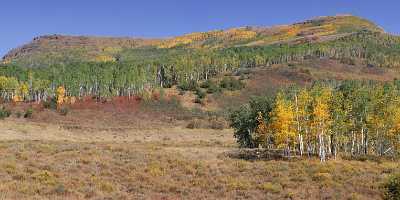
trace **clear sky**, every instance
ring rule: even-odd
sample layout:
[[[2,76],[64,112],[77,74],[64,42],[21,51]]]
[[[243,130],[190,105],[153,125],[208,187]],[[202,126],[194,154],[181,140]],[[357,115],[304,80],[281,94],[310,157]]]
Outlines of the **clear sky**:
[[[373,21],[382,27],[388,32],[400,34],[400,0],[394,0],[254,0],[131,0],[5,0],[0,3],[0,17],[1,21],[0,36],[0,56],[4,55],[10,49],[30,41],[33,37],[46,34],[94,35],[103,36],[128,36],[151,37],[163,37],[179,35],[185,33],[249,25],[267,26],[292,23],[317,16],[323,16],[341,14],[351,14],[363,17]]]

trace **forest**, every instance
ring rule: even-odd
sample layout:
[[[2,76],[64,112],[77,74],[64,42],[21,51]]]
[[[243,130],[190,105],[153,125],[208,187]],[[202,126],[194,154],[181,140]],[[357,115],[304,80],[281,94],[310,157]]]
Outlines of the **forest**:
[[[285,149],[287,154],[292,153],[302,156],[319,156],[322,162],[329,158],[336,158],[338,154],[355,156],[366,155],[393,157],[399,155],[400,139],[400,81],[396,80],[388,83],[368,81],[349,81],[339,82],[335,81],[317,82],[309,87],[291,87],[283,91],[278,92],[274,97],[261,97],[253,98],[250,103],[233,112],[230,117],[231,125],[235,130],[235,136],[238,143],[243,147],[252,148]]]
[[[244,68],[267,67],[277,64],[316,58],[329,58],[339,60],[344,63],[351,65],[358,61],[362,61],[366,66],[388,68],[400,68],[400,38],[379,32],[362,31],[332,40],[316,43],[309,41],[293,44],[287,43],[262,46],[244,46],[210,49],[189,49],[179,46],[168,49],[163,48],[149,47],[127,50],[111,61],[97,62],[70,62],[55,64],[49,66],[30,68],[14,64],[4,64],[0,68],[0,95],[4,101],[16,100],[21,101],[42,101],[54,96],[58,87],[63,86],[66,91],[66,95],[75,97],[92,96],[103,98],[114,96],[128,96],[141,95],[144,91],[156,88],[166,88],[192,81],[201,82],[224,72],[234,72]]]

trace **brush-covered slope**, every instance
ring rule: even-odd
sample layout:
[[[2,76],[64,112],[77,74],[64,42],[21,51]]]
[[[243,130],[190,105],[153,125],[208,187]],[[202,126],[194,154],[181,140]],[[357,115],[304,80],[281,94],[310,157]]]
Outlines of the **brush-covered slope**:
[[[166,52],[161,50],[169,49],[201,49],[206,50],[219,49],[244,46],[252,47],[257,46],[266,46],[285,43],[292,44],[298,44],[310,42],[320,42],[332,40],[365,30],[382,33],[383,31],[374,24],[366,20],[353,16],[336,16],[334,17],[321,17],[290,25],[286,25],[271,27],[246,27],[187,34],[173,38],[163,39],[112,38],[100,37],[71,36],[55,35],[40,36],[36,38],[31,42],[9,52],[3,59],[3,63],[11,63],[26,67],[33,67],[48,66],[55,64],[92,61],[99,62],[115,61],[123,59],[128,60],[133,60],[157,57]]]

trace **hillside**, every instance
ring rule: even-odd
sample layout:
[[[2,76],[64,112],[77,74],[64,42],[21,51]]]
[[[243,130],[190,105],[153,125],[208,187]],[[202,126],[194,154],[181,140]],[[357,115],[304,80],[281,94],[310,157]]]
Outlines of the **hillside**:
[[[76,36],[52,35],[42,36],[35,38],[28,44],[10,51],[3,59],[3,63],[13,63],[27,67],[42,66],[54,64],[82,61],[96,61],[100,62],[113,61],[132,54],[129,50],[146,48],[158,49],[190,48],[199,49],[209,49],[224,48],[244,46],[264,46],[268,45],[289,43],[294,44],[308,42],[318,42],[336,39],[354,33],[364,30],[368,30],[374,32],[384,32],[378,27],[369,21],[353,16],[338,16],[334,17],[321,17],[290,25],[284,25],[272,27],[252,27],[234,28],[226,30],[218,30],[206,32],[193,33],[168,39],[149,39],[127,38],[114,38],[98,37]]]
[[[194,82],[199,83],[225,75],[234,74],[243,70],[263,68],[272,69],[277,66],[289,64],[299,70],[305,64],[312,66],[310,70],[315,72],[305,82],[328,79],[341,80],[359,76],[353,72],[351,68],[374,70],[385,69],[395,74],[400,65],[400,37],[389,35],[373,23],[355,16],[344,15],[331,17],[321,17],[294,24],[271,27],[247,27],[188,34],[174,38],[160,39],[114,38],[52,35],[35,38],[32,42],[11,51],[3,58],[3,65],[0,69],[0,74],[4,83],[0,85],[0,90],[5,101],[17,100],[22,101],[39,101],[56,95],[56,89],[61,86],[65,89],[66,95],[76,97],[93,96],[100,100],[117,96],[144,96],[156,88],[183,88]],[[312,64],[326,59],[333,60],[333,68],[339,67],[344,78],[320,75],[324,68]],[[387,79],[371,74],[364,74],[362,79]],[[277,81],[278,85],[286,78],[293,79],[287,72]],[[264,78],[273,77],[273,73]],[[340,67],[344,64],[349,67]],[[347,71],[351,76],[346,76]]]

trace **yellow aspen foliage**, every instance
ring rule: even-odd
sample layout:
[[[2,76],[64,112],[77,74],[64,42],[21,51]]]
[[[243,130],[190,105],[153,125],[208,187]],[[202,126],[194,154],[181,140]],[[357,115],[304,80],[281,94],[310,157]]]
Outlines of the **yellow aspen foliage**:
[[[121,47],[106,47],[101,50],[104,52],[114,54],[119,52],[123,50],[122,49]]]
[[[200,42],[205,41],[212,38],[215,39],[222,41],[226,40],[227,41],[234,41],[239,40],[250,39],[256,37],[257,33],[254,31],[249,30],[246,28],[234,28],[236,29],[232,29],[224,31],[215,31],[205,32],[193,33],[178,37],[173,38],[165,41],[158,45],[159,48],[171,48],[182,45],[186,45],[191,44],[195,42]],[[192,47],[194,47],[193,44]]]
[[[4,59],[1,64],[5,64],[3,65],[10,64],[11,63],[11,59]]]
[[[298,114],[301,116],[305,117],[307,114],[307,107],[310,103],[312,99],[309,93],[306,89],[302,89],[299,93],[298,98]]]
[[[265,122],[261,112],[258,112],[257,121],[258,124],[255,131],[256,135],[255,136],[255,140],[258,144],[259,146],[264,147],[267,145],[268,145],[268,139],[269,135],[268,128]]]
[[[390,103],[392,104],[388,106],[388,110],[390,111],[390,120],[392,125],[389,129],[387,134],[389,134],[387,136],[390,140],[393,146],[397,149],[399,149],[400,148],[400,144],[398,141],[399,136],[400,132],[400,107],[399,103]],[[400,99],[396,97],[394,101],[399,102]]]
[[[210,37],[216,36],[216,34],[211,34],[200,32],[198,33],[193,33],[171,39],[166,41],[159,45],[160,48],[169,48],[176,47],[176,46],[189,44],[195,41],[199,41],[208,39]],[[210,33],[212,33],[211,31]]]
[[[25,97],[29,94],[29,88],[27,84],[25,83],[23,83],[19,85],[13,98],[13,101],[16,102],[20,102],[24,101]]]
[[[280,148],[288,147],[295,144],[296,135],[295,131],[293,127],[295,122],[294,112],[291,104],[289,101],[285,100],[282,94],[278,93],[274,107],[270,114],[271,120],[271,128],[274,135],[275,140],[275,144]]]
[[[17,102],[22,102],[23,100],[23,98],[17,94],[15,96],[14,94],[13,101],[14,102],[16,103]]]
[[[65,100],[65,88],[63,86],[59,86],[61,87],[58,87],[56,92],[57,104],[59,106],[63,104]]]
[[[231,41],[232,40],[237,40],[250,39],[256,37],[257,33],[255,31],[247,30],[244,28],[241,28],[237,29],[232,29],[227,31],[227,35],[229,35]]]
[[[394,107],[393,110],[393,126],[391,130],[392,133],[396,133],[400,131],[400,107]]]
[[[333,24],[327,24],[323,26],[322,27],[324,31],[319,34],[321,35],[326,35],[334,33],[338,30],[337,29]]]
[[[330,123],[330,117],[329,102],[331,98],[331,90],[329,89],[324,88],[323,90],[322,88],[321,94],[317,96],[314,98],[313,115],[313,124],[317,129],[315,133],[318,134],[317,132],[321,133],[321,134],[325,133],[326,126],[327,127]]]
[[[300,27],[298,26],[294,26],[290,27],[287,33],[287,35],[291,37],[295,36],[299,33],[300,29]]]
[[[313,112],[314,117],[316,122],[319,123],[323,123],[329,119],[329,114],[328,105],[324,102],[322,101],[318,98],[316,101]]]
[[[22,102],[29,93],[29,88],[27,84],[26,83],[22,83],[18,89],[18,94],[21,98],[21,100]]]
[[[74,104],[76,103],[76,97],[70,97],[69,100],[69,104],[73,105]]]
[[[0,76],[0,90],[6,90],[7,82],[8,82],[8,78],[4,76]]]
[[[76,103],[76,97],[72,97],[74,96],[70,97],[64,97],[64,102],[62,103],[67,104],[68,104],[72,105]]]
[[[100,55],[96,57],[95,60],[97,62],[114,62],[117,60],[113,57],[108,55]]]

